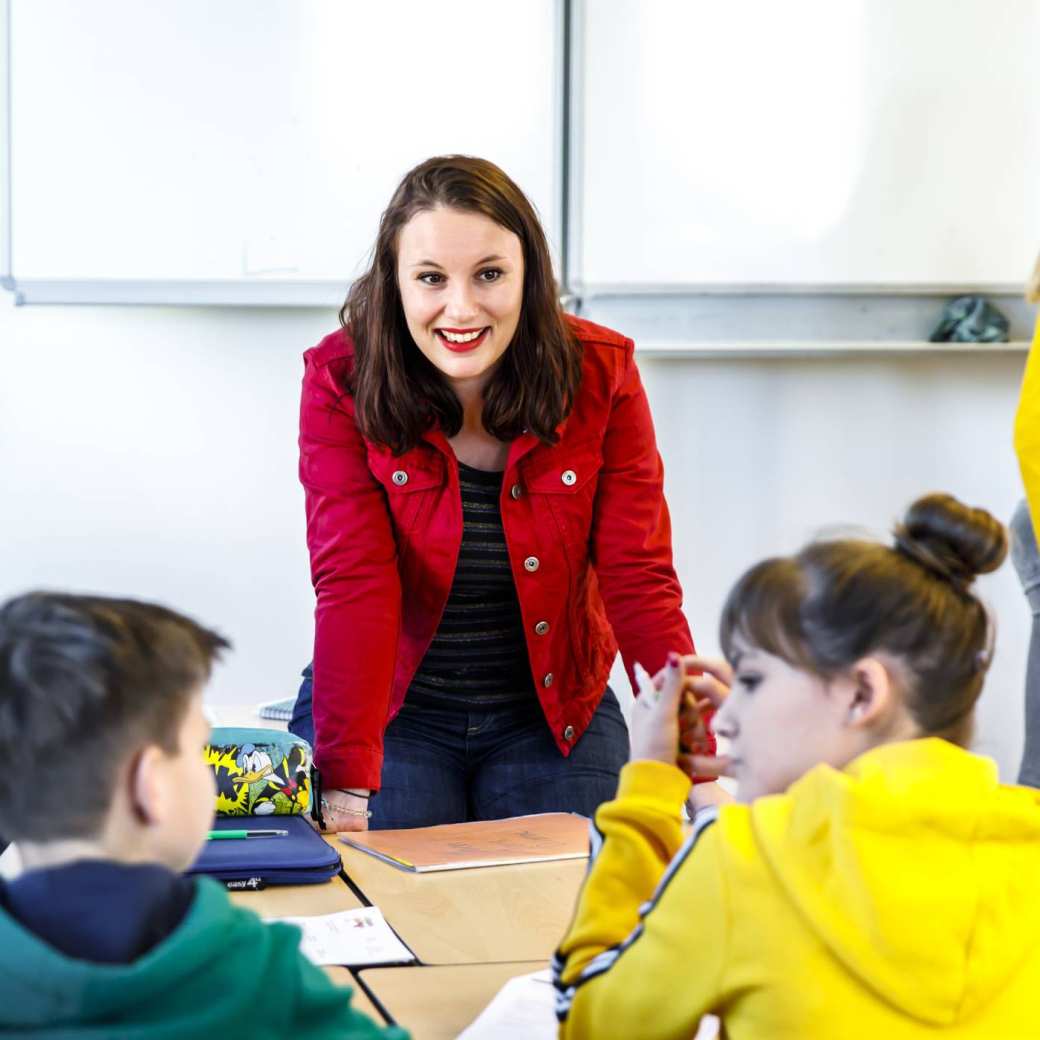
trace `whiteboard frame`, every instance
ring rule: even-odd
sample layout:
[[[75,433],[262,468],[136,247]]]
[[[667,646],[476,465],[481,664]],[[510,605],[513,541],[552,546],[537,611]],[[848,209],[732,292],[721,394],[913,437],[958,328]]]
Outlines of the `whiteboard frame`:
[[[239,279],[215,280],[170,279],[165,280],[107,279],[19,279],[13,269],[12,115],[11,61],[12,57],[11,0],[0,0],[0,176],[3,182],[0,186],[0,286],[13,292],[15,304],[225,306],[339,308],[350,287],[349,280]],[[549,230],[560,268],[561,282],[565,282],[567,246],[565,177],[568,121],[567,94],[568,53],[564,34],[570,20],[570,0],[554,0],[554,68],[552,89],[554,98],[553,148],[550,156],[553,206],[549,218],[554,224]]]
[[[299,281],[270,279],[244,280],[166,280],[85,279],[21,280],[10,276],[4,285],[15,292],[15,304],[72,305],[129,305],[286,307],[340,308],[349,287],[349,282],[332,280]]]
[[[636,354],[641,358],[660,360],[758,360],[787,359],[794,360],[848,358],[868,359],[877,358],[915,358],[932,355],[997,356],[1013,356],[1027,353],[1032,345],[1027,341],[1014,341],[999,343],[936,343],[913,341],[844,341],[831,339],[818,342],[801,340],[760,342],[722,340],[715,342],[651,341],[636,345]]]
[[[786,296],[855,295],[920,296],[979,294],[995,296],[1023,295],[1024,280],[1012,283],[991,282],[979,283],[839,283],[769,283],[737,283],[639,282],[593,283],[575,282],[571,289],[580,299],[591,301],[604,297],[693,296],[745,296],[780,295]]]
[[[11,176],[12,172],[11,149],[11,57],[10,36],[11,14],[9,0],[0,0],[0,82],[0,228],[0,286],[10,290],[15,290],[11,267],[12,257],[12,191]]]
[[[572,112],[570,102],[570,86],[569,73],[571,45],[571,7],[573,0],[555,0],[554,58],[553,62],[554,76],[553,88],[555,121],[554,125],[553,186],[554,209],[552,216],[558,241],[558,270],[561,295],[568,295],[570,261],[569,200],[570,186],[568,176]]]
[[[575,307],[581,306],[573,287],[581,268],[582,225],[583,207],[580,200],[583,175],[584,100],[584,30],[585,0],[561,0],[561,26],[559,39],[562,52],[559,56],[561,128],[560,137],[561,150],[560,189],[562,244],[560,292]]]
[[[560,22],[557,39],[560,50],[557,63],[559,78],[557,89],[560,115],[560,166],[558,170],[561,238],[560,270],[558,284],[560,303],[563,310],[574,315],[581,314],[582,300],[573,288],[576,269],[580,269],[582,207],[580,202],[582,142],[584,130],[583,104],[584,100],[583,32],[584,0],[563,0],[559,5]]]

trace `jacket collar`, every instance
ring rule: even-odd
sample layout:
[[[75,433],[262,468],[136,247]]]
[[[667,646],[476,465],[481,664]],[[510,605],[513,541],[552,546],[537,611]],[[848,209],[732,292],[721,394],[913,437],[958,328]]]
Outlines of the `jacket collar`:
[[[507,458],[506,468],[507,472],[518,464],[520,460],[526,456],[541,443],[537,437],[528,431],[525,431],[511,443]],[[454,459],[454,454],[446,436],[440,428],[432,427],[423,433],[421,439],[428,443],[450,459]],[[555,429],[556,437],[562,437],[568,424],[569,416],[561,421]]]

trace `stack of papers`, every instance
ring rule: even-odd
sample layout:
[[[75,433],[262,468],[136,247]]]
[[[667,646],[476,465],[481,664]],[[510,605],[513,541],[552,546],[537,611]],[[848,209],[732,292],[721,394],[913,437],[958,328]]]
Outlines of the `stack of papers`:
[[[380,910],[375,907],[366,907],[325,915],[271,919],[299,926],[303,933],[300,946],[301,952],[317,965],[333,965],[353,967],[381,964],[407,964],[416,962],[415,956],[386,923]]]

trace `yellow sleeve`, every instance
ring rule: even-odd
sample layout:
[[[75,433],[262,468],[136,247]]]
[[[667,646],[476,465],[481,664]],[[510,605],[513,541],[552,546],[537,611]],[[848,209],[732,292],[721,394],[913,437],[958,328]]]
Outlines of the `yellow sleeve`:
[[[701,813],[689,838],[683,843],[680,808],[690,782],[677,768],[656,762],[633,762],[622,770],[617,798],[598,809],[593,837],[593,858],[574,919],[553,961],[560,1040],[603,1040],[638,1037],[642,1040],[687,1040],[695,1034],[701,1016],[719,1005],[725,946],[726,900],[713,832],[716,809]]]
[[[1027,362],[1014,426],[1014,442],[1034,528],[1040,531],[1040,320],[1038,320],[1036,331]]]

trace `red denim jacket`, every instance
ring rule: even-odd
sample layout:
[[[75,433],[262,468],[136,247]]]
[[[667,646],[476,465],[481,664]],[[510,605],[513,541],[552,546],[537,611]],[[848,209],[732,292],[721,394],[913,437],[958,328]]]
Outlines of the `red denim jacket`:
[[[668,511],[663,496],[663,470],[631,340],[588,321],[570,319],[585,348],[582,380],[572,412],[559,427],[560,441],[552,447],[525,433],[511,444],[503,480],[501,512],[537,693],[554,739],[565,757],[581,736],[600,701],[619,644],[630,677],[636,660],[653,673],[664,664],[668,651],[692,652],[692,641],[681,607],[681,590],[673,568]],[[306,353],[301,412],[300,477],[306,492],[307,536],[317,600],[314,663],[315,760],[327,786],[379,789],[384,728],[400,708],[411,681],[437,629],[451,588],[462,536],[461,500],[456,459],[442,431],[430,430],[416,447],[398,457],[360,435],[346,384],[354,353],[350,337],[341,329]]]

